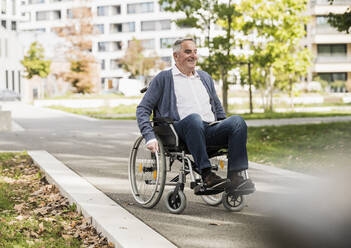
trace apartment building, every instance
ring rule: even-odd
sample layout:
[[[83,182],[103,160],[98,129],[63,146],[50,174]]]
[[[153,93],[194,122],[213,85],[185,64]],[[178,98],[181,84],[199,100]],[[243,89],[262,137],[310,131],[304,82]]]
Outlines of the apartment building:
[[[351,0],[335,0],[331,6],[328,0],[310,0],[309,13],[311,16],[311,21],[307,30],[307,41],[314,57],[314,64],[309,77],[309,81],[317,77],[327,82],[329,86],[329,91],[338,92],[351,91],[351,35],[349,34],[339,32],[327,22],[327,15],[331,12],[337,14],[343,14],[351,5]],[[346,82],[344,87],[342,82]]]
[[[18,36],[18,24],[21,19],[21,15],[19,10],[20,4],[19,0],[0,0],[0,90],[7,89],[16,92],[21,95],[23,91],[21,74],[22,68],[20,61],[23,57],[23,51],[21,43]]]
[[[100,76],[102,89],[116,88],[119,79],[125,77],[126,73],[122,68],[120,60],[124,55],[129,41],[135,38],[141,41],[146,53],[148,54],[157,55],[170,66],[172,62],[171,56],[172,52],[170,47],[176,38],[190,34],[194,34],[195,30],[184,28],[179,28],[172,20],[179,18],[183,14],[165,12],[162,7],[158,4],[158,0],[92,0],[87,3],[91,9],[93,14],[92,22],[99,33],[92,38],[93,44],[92,51],[101,66]],[[22,31],[29,31],[38,33],[47,32],[51,32],[54,27],[62,26],[68,24],[72,17],[72,9],[80,4],[79,0],[28,0],[23,2],[22,13],[25,20],[19,24]]]

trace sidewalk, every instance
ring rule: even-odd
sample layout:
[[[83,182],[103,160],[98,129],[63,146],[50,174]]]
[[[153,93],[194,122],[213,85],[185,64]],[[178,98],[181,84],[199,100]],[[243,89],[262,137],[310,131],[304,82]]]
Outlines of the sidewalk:
[[[1,143],[0,150],[46,150],[50,157],[55,156],[56,162],[40,162],[41,158],[35,160],[47,167],[53,166],[51,177],[59,177],[56,182],[66,195],[77,196],[78,206],[82,206],[82,212],[90,216],[95,226],[121,247],[132,247],[131,242],[137,247],[158,247],[174,247],[174,243],[179,247],[220,247],[224,248],[235,247],[261,247],[257,234],[267,227],[261,219],[265,214],[280,206],[280,197],[289,195],[292,190],[296,189],[296,182],[310,180],[309,176],[272,167],[258,164],[250,163],[250,175],[256,183],[257,191],[248,201],[248,206],[240,213],[233,214],[224,211],[222,207],[214,209],[204,204],[187,189],[188,205],[183,215],[176,216],[168,213],[162,202],[153,209],[145,209],[136,205],[130,194],[127,170],[128,156],[133,139],[138,135],[136,121],[113,121],[93,119],[56,110],[40,108],[18,103],[6,104],[5,108],[13,111],[16,124],[22,127],[22,132],[16,131],[0,134]],[[339,121],[351,121],[351,115],[346,117],[302,118],[271,120],[247,120],[248,126],[277,125],[290,125]]]

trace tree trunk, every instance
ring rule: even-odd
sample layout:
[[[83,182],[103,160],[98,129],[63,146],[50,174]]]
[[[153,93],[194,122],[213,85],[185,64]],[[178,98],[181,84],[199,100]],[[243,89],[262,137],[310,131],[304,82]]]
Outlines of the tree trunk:
[[[228,88],[227,75],[223,70],[222,68],[221,72],[222,78],[222,93],[223,107],[226,114],[228,113]]]
[[[274,80],[273,69],[274,68],[270,67],[270,77],[269,94],[269,111],[272,112],[273,112],[273,101],[274,85]]]
[[[290,104],[291,110],[294,111],[294,106],[293,91],[293,85],[292,80],[293,79],[289,78],[289,90]]]
[[[248,74],[249,90],[249,100],[250,110],[250,114],[254,113],[253,112],[253,108],[252,95],[252,88],[251,73],[251,65],[252,64],[248,63]]]

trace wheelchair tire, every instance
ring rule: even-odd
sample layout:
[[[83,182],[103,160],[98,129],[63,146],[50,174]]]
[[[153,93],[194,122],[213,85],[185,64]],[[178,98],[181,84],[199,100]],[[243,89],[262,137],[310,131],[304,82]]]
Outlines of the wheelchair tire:
[[[224,206],[228,211],[237,212],[241,211],[245,206],[246,205],[246,201],[244,196],[242,195],[236,195],[230,192],[224,192],[222,196],[222,201]]]
[[[221,204],[222,202],[222,193],[218,193],[220,194],[210,195],[201,195],[202,200],[207,204],[211,206],[217,206]]]
[[[130,184],[132,193],[135,200],[142,206],[146,208],[151,208],[155,206],[159,201],[162,195],[165,186],[166,174],[166,162],[165,158],[164,149],[161,141],[157,138],[159,146],[159,151],[156,153],[152,153],[146,148],[145,139],[141,136],[136,139],[134,144],[130,155],[128,171]]]
[[[186,207],[186,203],[187,203],[186,197],[183,191],[179,190],[175,200],[176,201],[172,201],[172,199],[173,191],[169,191],[166,195],[165,198],[165,202],[166,206],[169,211],[170,212],[174,214],[179,214],[183,212]]]

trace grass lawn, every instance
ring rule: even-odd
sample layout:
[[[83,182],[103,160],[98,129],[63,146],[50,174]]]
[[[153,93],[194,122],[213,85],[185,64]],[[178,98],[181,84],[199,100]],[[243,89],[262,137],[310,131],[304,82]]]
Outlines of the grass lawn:
[[[58,106],[49,106],[51,108],[71,113],[88,116],[90,117],[104,119],[136,119],[135,115],[137,104],[133,105],[121,105],[117,107],[109,107],[87,108],[73,108]],[[254,119],[268,119],[289,118],[312,117],[318,117],[341,116],[351,116],[351,112],[347,111],[332,111],[328,112],[286,112],[282,113],[278,112],[260,113],[256,113],[250,114],[248,113],[244,114],[240,114],[245,120]],[[227,116],[234,115],[234,113],[231,113]],[[122,116],[126,114],[128,116]]]
[[[69,205],[68,200],[60,195],[58,189],[54,186],[47,183],[37,167],[33,165],[31,158],[26,153],[0,153],[0,247],[8,248],[33,247],[55,247],[59,248],[64,247],[97,247],[113,247],[113,244],[108,244],[106,238],[100,236],[87,220],[77,213],[75,205]]]
[[[303,125],[294,125],[274,127],[249,127],[248,132],[248,143],[247,147],[250,161],[272,165],[283,168],[307,173],[311,172],[327,170],[335,168],[351,166],[351,122],[342,122],[338,123],[319,124]]]
[[[137,105],[135,104],[133,105],[121,105],[117,107],[108,107],[86,108],[72,108],[60,106],[50,106],[50,109],[51,108],[71,113],[88,116],[93,118],[106,119],[135,119],[135,115]],[[129,116],[115,116],[118,115],[123,115],[126,114]],[[128,115],[134,115],[134,116],[130,116]]]
[[[342,116],[351,116],[351,112],[347,111],[332,111],[328,112],[276,112],[258,113],[248,114],[250,113],[240,114],[238,115],[242,116],[245,120],[254,119],[271,119],[292,118],[313,117],[321,117]],[[230,114],[228,115],[232,115],[234,114]]]

